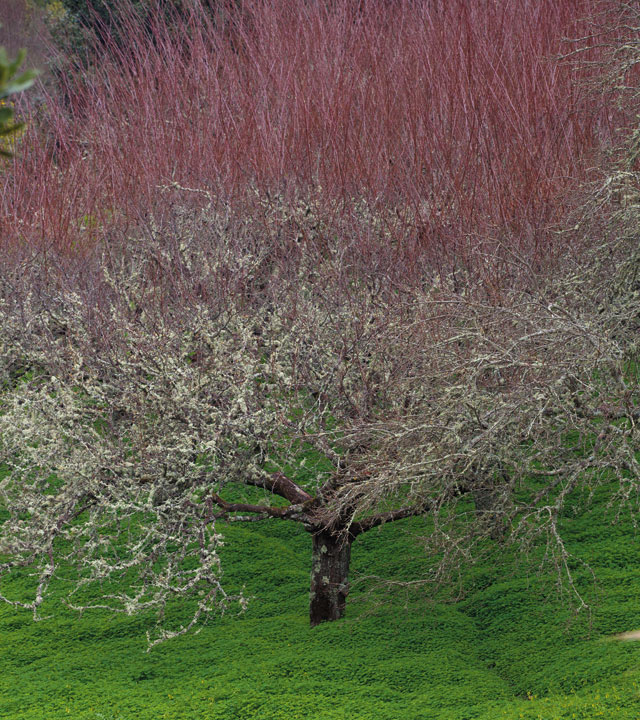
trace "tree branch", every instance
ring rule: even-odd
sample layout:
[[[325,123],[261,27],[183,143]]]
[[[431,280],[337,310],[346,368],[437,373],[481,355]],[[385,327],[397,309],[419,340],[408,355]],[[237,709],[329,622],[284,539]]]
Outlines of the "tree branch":
[[[425,514],[433,510],[432,503],[427,503],[419,505],[401,508],[376,515],[357,522],[352,523],[349,529],[350,533],[355,537],[369,530],[386,523],[414,516]]]
[[[293,504],[301,504],[309,501],[314,498],[281,472],[276,472],[267,477],[255,479],[244,480],[245,484],[263,488],[286,499]]]
[[[213,493],[210,497],[213,502],[224,511],[222,515],[216,517],[223,517],[228,513],[251,513],[265,517],[294,520],[300,522],[309,522],[310,518],[306,514],[302,504],[293,504],[286,507],[276,507],[261,505],[242,503],[228,503],[217,495]]]

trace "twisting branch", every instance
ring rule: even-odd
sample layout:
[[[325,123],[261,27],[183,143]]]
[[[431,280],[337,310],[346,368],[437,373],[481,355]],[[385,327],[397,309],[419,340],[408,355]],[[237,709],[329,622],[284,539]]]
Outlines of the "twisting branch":
[[[265,489],[287,500],[293,504],[301,504],[312,500],[312,496],[288,478],[281,472],[275,472],[268,476],[256,478],[248,478],[244,480],[245,484]]]
[[[218,518],[226,518],[228,513],[253,513],[259,516],[266,517],[292,520],[300,522],[310,522],[310,518],[305,512],[304,505],[291,505],[283,508],[264,505],[258,505],[243,503],[230,503],[225,501],[216,494],[212,494],[211,498],[214,503],[224,511]]]

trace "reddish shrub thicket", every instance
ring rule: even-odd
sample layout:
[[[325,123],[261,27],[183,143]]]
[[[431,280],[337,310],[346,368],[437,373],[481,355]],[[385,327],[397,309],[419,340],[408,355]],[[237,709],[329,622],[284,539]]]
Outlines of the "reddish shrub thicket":
[[[88,72],[68,79],[69,91],[46,101],[44,129],[34,127],[13,167],[2,176],[0,220],[4,240],[65,248],[91,243],[119,221],[133,222],[160,204],[160,187],[174,182],[245,201],[249,188],[324,203],[325,218],[351,224],[357,245],[371,242],[372,230],[363,231],[357,208],[363,199],[378,212],[388,234],[410,261],[426,249],[442,260],[464,261],[490,237],[527,258],[542,256],[552,244],[549,228],[564,212],[566,199],[620,123],[606,103],[585,96],[584,82],[595,70],[587,61],[597,59],[597,39],[577,64],[557,59],[572,48],[564,39],[589,36],[591,29],[587,18],[606,7],[594,0],[480,0],[314,1],[275,0],[216,3],[212,14],[194,0],[180,17],[170,18],[165,11],[143,25],[131,13],[122,32],[124,45],[113,43]]]

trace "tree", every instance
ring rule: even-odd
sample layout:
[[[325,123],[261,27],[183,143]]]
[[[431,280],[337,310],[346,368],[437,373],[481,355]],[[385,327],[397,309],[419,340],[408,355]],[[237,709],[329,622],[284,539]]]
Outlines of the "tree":
[[[602,268],[601,251],[583,255],[581,265],[557,267],[552,283],[525,273],[508,278],[499,293],[468,271],[464,283],[406,262],[384,234],[365,231],[380,221],[359,208],[360,228],[324,225],[316,206],[268,199],[240,210],[210,202],[199,210],[190,209],[180,189],[173,188],[174,215],[141,228],[136,240],[123,239],[83,256],[31,261],[1,272],[0,411],[1,504],[6,517],[0,535],[0,579],[21,567],[36,567],[37,580],[32,600],[0,594],[1,599],[37,613],[53,580],[75,568],[67,603],[76,608],[107,607],[128,613],[156,607],[161,617],[170,596],[195,597],[192,621],[177,629],[162,627],[155,642],[192,628],[203,616],[245,599],[226,592],[218,553],[224,523],[281,520],[300,523],[312,538],[310,624],[342,618],[348,592],[351,545],[360,535],[380,525],[417,515],[431,518],[428,545],[438,577],[457,568],[487,542],[527,542],[546,535],[550,553],[571,586],[569,558],[557,525],[567,499],[581,486],[616,481],[627,499],[638,478],[638,390],[628,377],[629,357],[620,336],[621,316],[606,312],[607,295],[616,284],[610,266]],[[626,273],[628,249],[606,250]],[[638,297],[625,297],[625,313],[637,312]],[[107,589],[98,603],[87,589],[97,584]]]
[[[0,47],[0,138],[5,142],[17,133],[24,127],[24,123],[14,123],[14,111],[12,105],[6,103],[6,99],[27,89],[32,85],[37,72],[33,70],[28,70],[18,75],[19,68],[24,63],[25,51],[19,53],[15,60],[10,61],[4,48]],[[0,155],[6,157],[12,157],[10,152],[3,144],[0,148]]]

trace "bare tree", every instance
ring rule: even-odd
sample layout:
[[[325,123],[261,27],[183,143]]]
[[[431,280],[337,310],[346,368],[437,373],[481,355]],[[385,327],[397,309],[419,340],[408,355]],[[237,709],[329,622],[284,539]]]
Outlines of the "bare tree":
[[[360,230],[323,226],[313,205],[261,200],[262,216],[209,203],[197,212],[182,202],[159,227],[149,221],[134,239],[117,241],[82,258],[7,257],[1,276],[0,395],[0,502],[6,517],[0,531],[0,598],[37,614],[60,568],[76,570],[67,602],[75,608],[106,607],[128,613],[156,607],[161,617],[170,596],[196,597],[192,621],[175,631],[161,626],[155,642],[190,629],[205,615],[246,599],[226,592],[218,553],[224,523],[275,520],[298,522],[312,536],[310,624],[342,618],[348,592],[351,545],[358,536],[382,524],[422,514],[432,517],[431,546],[442,553],[442,571],[466,561],[480,542],[527,542],[544,533],[569,584],[572,579],[557,521],[566,500],[577,487],[617,480],[620,497],[627,500],[638,490],[638,385],[629,379],[631,351],[607,305],[607,293],[632,265],[627,248],[611,249],[611,266],[603,267],[601,251],[557,267],[552,282],[544,282],[514,257],[500,292],[470,272],[452,277],[407,264],[377,218],[359,209]],[[35,567],[38,578],[32,599],[10,597],[2,590],[1,577],[20,567]],[[625,297],[625,313],[638,312],[638,293]],[[84,591],[101,583],[103,599],[97,603]]]

